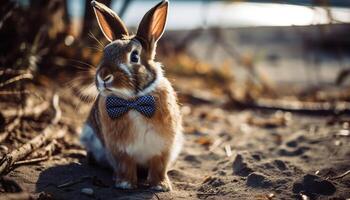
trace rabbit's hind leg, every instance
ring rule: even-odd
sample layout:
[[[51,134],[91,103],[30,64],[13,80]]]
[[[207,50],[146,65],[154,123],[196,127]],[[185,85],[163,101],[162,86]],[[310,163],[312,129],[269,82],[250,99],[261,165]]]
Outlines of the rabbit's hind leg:
[[[87,151],[87,156],[89,163],[101,165],[101,166],[110,168],[111,167],[107,159],[106,150],[103,145],[102,143],[96,134],[93,128],[88,124],[84,124],[84,126],[82,132],[80,136],[80,141],[83,145]]]

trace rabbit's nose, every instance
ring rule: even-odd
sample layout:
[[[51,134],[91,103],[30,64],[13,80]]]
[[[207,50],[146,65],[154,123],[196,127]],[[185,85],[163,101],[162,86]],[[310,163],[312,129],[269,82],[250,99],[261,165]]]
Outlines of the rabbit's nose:
[[[103,78],[103,80],[105,83],[109,83],[109,82],[113,81],[113,75],[110,74],[106,76]]]

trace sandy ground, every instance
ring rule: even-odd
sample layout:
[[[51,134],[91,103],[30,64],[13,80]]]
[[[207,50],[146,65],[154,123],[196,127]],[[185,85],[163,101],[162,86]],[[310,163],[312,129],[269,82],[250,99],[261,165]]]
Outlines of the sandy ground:
[[[350,175],[338,177],[350,169],[350,153],[349,116],[315,116],[269,111],[248,110],[240,111],[227,109],[219,103],[225,98],[221,96],[209,97],[209,101],[182,98],[182,112],[184,116],[184,122],[186,142],[183,151],[175,164],[168,172],[174,188],[172,192],[156,193],[140,185],[140,189],[124,191],[113,188],[112,172],[108,169],[88,164],[85,153],[77,141],[77,134],[84,119],[89,109],[89,105],[80,102],[68,92],[61,92],[61,106],[63,110],[63,120],[70,122],[69,133],[64,140],[66,148],[49,160],[38,164],[19,166],[4,177],[15,181],[35,198],[44,199],[195,199],[337,199],[350,199]],[[192,80],[179,80],[174,83],[181,96],[185,91],[183,82]],[[90,190],[94,191],[92,195],[87,194]]]

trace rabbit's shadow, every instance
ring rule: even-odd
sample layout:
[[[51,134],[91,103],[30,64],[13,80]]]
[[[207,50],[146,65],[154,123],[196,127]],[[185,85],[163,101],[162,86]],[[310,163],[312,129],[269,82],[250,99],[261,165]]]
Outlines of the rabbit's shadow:
[[[156,194],[150,190],[145,189],[129,190],[118,190],[113,187],[112,174],[112,170],[89,164],[85,159],[81,159],[79,163],[70,163],[66,165],[60,165],[54,166],[43,171],[40,174],[36,184],[36,192],[41,193],[42,192],[51,196],[55,199],[80,199],[78,200],[87,199],[152,199],[156,198]],[[81,192],[82,188],[90,188],[94,190],[93,195],[88,195]]]

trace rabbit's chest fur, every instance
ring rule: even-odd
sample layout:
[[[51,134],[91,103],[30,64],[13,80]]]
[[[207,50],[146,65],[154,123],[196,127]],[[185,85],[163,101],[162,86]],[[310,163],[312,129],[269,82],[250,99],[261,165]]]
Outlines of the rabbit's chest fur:
[[[159,156],[166,151],[170,151],[175,133],[175,128],[173,125],[174,117],[172,112],[170,112],[169,104],[174,104],[175,102],[169,101],[167,97],[167,90],[155,92],[153,94],[156,100],[156,112],[152,118],[148,118],[144,116],[136,110],[130,110],[124,115],[116,119],[111,119],[106,112],[105,107],[105,99],[101,98],[99,103],[101,130],[105,145],[110,152],[115,155],[119,153],[125,153],[133,158],[138,164],[145,165],[153,156]]]
[[[110,151],[114,152],[118,152],[125,153],[130,156],[139,164],[146,164],[148,160],[154,156],[159,155],[162,153],[165,147],[165,139],[162,135],[162,133],[158,131],[156,126],[148,119],[138,112],[134,110],[131,110],[121,118],[114,120],[104,120],[102,128],[102,134],[104,138],[105,144]]]
[[[123,150],[129,155],[133,157],[139,164],[146,164],[147,160],[154,156],[161,154],[164,149],[165,143],[164,139],[161,135],[152,124],[145,120],[141,114],[136,111],[129,111],[128,116],[132,122],[131,127],[132,133],[128,133],[134,136],[131,141],[127,144],[125,146]]]

